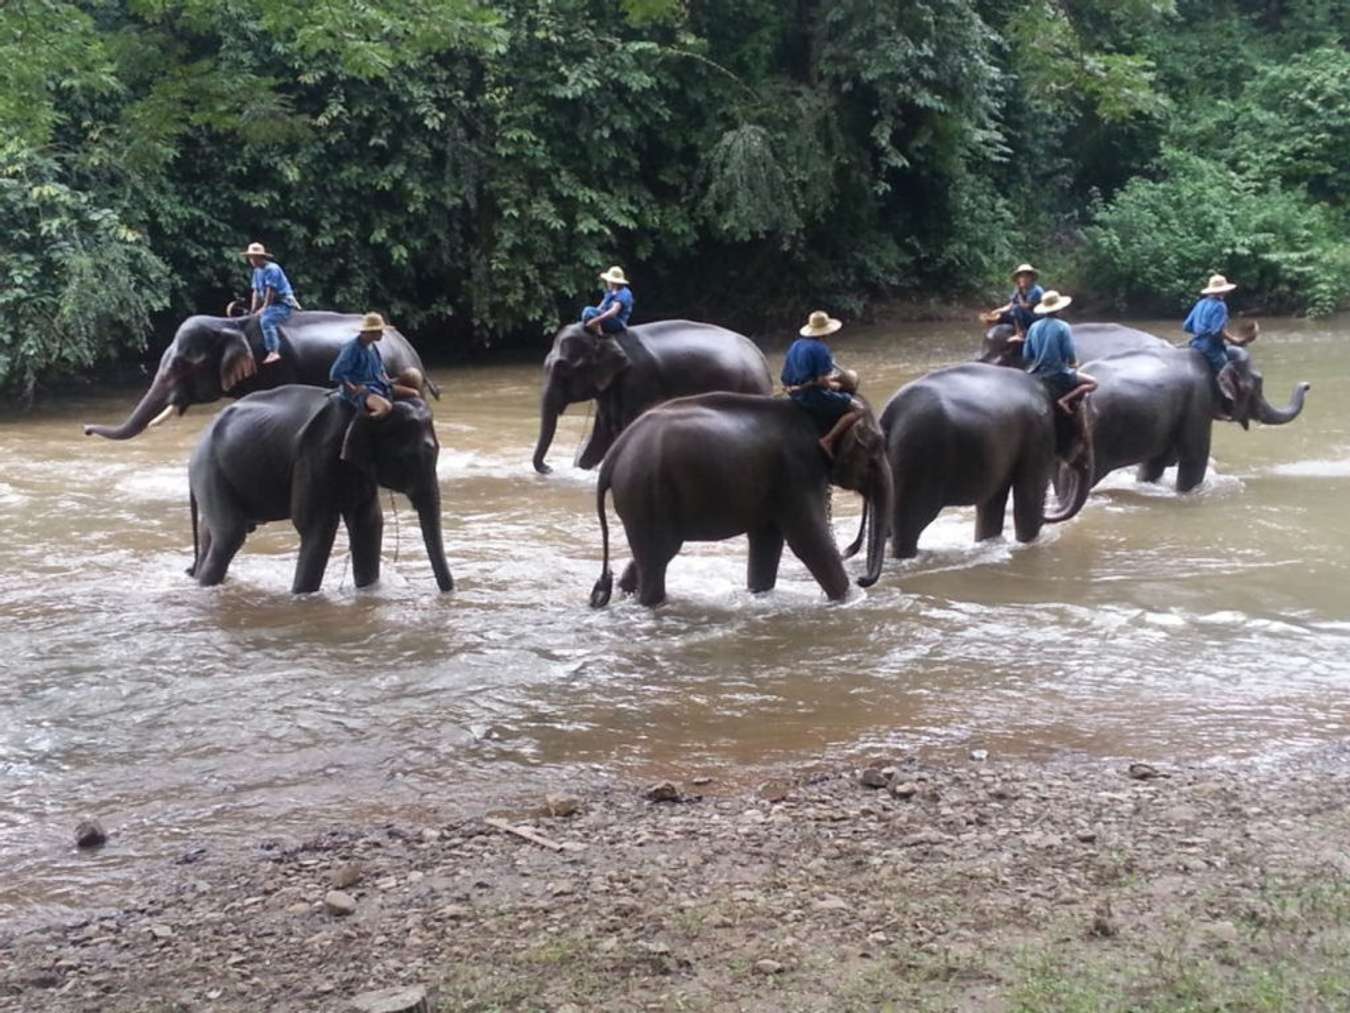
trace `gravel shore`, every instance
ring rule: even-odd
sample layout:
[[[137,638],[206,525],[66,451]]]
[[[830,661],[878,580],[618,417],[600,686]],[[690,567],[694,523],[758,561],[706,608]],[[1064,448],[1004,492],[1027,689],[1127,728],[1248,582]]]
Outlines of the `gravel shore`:
[[[334,827],[306,840],[261,840],[254,854],[166,865],[117,911],[19,931],[0,927],[0,1008],[8,1010],[752,1010],[1347,1009],[1350,1000],[1350,748],[1272,763],[1218,766],[926,759],[921,755],[879,757],[847,770],[790,769],[754,788],[701,784],[631,785],[523,800],[518,807],[443,824]]]

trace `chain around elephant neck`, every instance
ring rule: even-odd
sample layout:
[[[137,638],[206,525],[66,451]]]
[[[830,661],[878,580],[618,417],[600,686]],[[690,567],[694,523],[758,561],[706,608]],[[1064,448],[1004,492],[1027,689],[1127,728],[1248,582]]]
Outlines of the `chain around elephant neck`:
[[[393,490],[388,490],[391,510],[394,518],[395,542],[395,549],[393,560],[395,564],[398,562],[401,542],[399,520],[399,515],[396,504]]]

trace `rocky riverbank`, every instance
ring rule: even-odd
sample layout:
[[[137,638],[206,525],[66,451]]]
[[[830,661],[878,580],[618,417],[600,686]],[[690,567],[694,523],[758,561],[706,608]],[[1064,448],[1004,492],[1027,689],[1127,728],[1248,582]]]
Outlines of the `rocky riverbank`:
[[[975,758],[957,763],[888,756],[849,770],[793,770],[752,790],[689,782],[653,791],[641,785],[523,801],[520,808],[447,823],[328,829],[307,840],[262,841],[254,856],[169,865],[116,913],[18,932],[0,928],[0,1008],[17,1010],[696,1009],[758,1010],[977,1009],[1344,1009],[1350,999],[1350,748],[1270,765],[1180,767],[1094,763],[1027,763]]]

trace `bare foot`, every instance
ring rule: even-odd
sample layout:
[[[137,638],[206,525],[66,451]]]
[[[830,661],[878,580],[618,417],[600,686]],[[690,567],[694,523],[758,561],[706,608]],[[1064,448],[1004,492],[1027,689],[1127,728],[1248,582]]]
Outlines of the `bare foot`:
[[[826,438],[822,438],[817,442],[821,450],[829,460],[834,461],[834,454],[829,442]]]
[[[263,360],[262,365],[267,365],[272,364],[281,360],[281,355],[277,352],[274,351],[269,353]]]
[[[1074,411],[1072,404],[1068,399],[1059,399],[1057,403],[1060,409],[1066,414],[1072,415]]]

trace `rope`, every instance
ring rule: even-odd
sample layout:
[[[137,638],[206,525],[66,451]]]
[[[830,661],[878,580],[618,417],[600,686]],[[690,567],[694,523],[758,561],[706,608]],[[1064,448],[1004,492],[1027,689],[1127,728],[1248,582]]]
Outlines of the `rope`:
[[[588,404],[586,420],[582,430],[582,434],[579,438],[573,454],[573,466],[575,467],[579,459],[583,441],[587,440],[590,434],[591,426],[591,422],[594,412],[596,402],[592,399]]]
[[[390,508],[394,518],[395,540],[395,550],[393,560],[394,564],[398,562],[399,558],[401,543],[401,535],[399,519],[399,514],[397,510],[394,492],[389,489]]]

